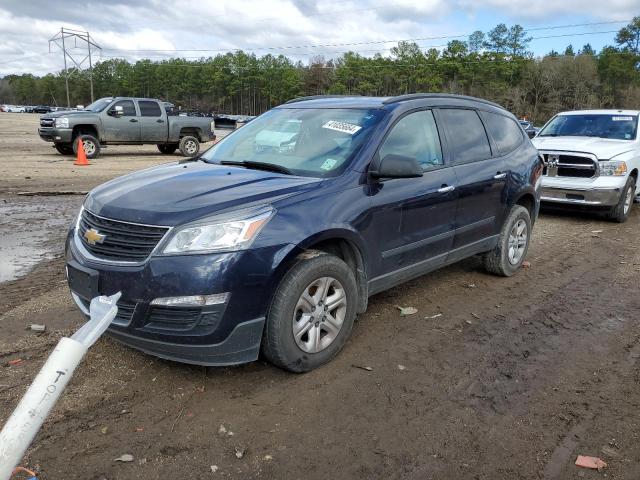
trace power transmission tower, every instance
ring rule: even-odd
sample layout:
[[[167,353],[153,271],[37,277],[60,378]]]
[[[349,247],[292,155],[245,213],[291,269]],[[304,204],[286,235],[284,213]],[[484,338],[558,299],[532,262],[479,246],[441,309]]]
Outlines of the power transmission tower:
[[[51,47],[52,43],[62,50],[64,62],[64,71],[67,102],[67,107],[71,107],[70,103],[69,82],[69,76],[75,71],[81,71],[84,64],[88,61],[88,66],[91,96],[91,102],[94,102],[94,94],[92,76],[92,55],[96,52],[102,53],[101,47],[94,41],[89,32],[80,31],[62,27],[60,31],[49,40],[49,51],[51,54]],[[68,58],[73,65],[70,70],[68,67]]]

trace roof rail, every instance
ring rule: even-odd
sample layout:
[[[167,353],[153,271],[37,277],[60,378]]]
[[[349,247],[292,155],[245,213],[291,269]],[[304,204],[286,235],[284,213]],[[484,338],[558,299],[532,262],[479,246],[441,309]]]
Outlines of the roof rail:
[[[294,98],[284,103],[289,104],[309,100],[322,99],[339,98],[352,97],[356,97],[359,95],[314,95],[310,96],[306,96]]]
[[[413,94],[406,94],[393,97],[383,101],[383,104],[391,104],[409,100],[433,98],[445,98],[460,99],[481,102],[495,107],[504,108],[500,105],[492,101],[470,96],[445,93],[415,93]]]

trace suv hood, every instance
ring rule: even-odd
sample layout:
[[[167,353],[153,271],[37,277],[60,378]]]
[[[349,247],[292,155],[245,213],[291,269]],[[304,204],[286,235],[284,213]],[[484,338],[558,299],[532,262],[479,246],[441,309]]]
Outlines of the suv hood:
[[[540,150],[549,150],[566,151],[587,153],[595,155],[598,160],[606,160],[623,153],[633,150],[633,142],[628,140],[621,140],[607,139],[595,137],[568,136],[562,137],[536,137],[532,139],[533,145]]]
[[[86,115],[96,115],[95,112],[86,111],[68,110],[66,111],[60,111],[50,112],[42,114],[40,118],[55,118],[63,116],[67,116]]]
[[[186,223],[208,215],[273,202],[317,186],[323,181],[316,178],[300,177],[240,167],[221,166],[198,161],[184,164],[168,164],[144,170],[109,181],[90,192],[84,204],[89,211],[103,217],[144,224],[172,226]]]

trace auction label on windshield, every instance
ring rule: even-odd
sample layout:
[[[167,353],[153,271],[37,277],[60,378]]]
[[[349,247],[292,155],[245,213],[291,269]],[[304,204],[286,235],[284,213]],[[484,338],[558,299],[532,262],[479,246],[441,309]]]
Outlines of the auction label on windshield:
[[[613,116],[612,119],[614,121],[632,121],[633,119],[633,117],[629,116]]]
[[[358,132],[362,127],[360,126],[344,122],[334,121],[328,121],[321,127],[345,133],[352,135]]]

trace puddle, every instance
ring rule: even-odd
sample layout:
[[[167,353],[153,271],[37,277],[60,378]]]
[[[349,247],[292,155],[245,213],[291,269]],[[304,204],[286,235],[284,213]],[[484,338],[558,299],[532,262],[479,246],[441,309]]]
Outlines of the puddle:
[[[64,241],[68,227],[75,218],[84,198],[80,196],[69,197],[47,196],[48,197],[0,198],[0,283],[16,279],[27,274],[39,262],[61,256],[64,250]]]

